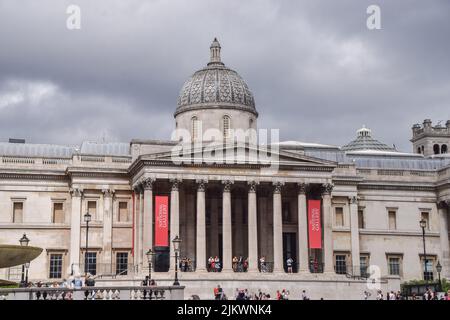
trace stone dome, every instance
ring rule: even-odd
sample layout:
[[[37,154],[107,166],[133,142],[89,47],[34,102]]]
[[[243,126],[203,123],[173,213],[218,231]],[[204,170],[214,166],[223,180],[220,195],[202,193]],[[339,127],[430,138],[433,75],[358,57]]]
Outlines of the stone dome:
[[[254,98],[246,83],[237,72],[225,66],[220,57],[220,45],[216,37],[210,47],[211,54],[211,58],[206,67],[194,73],[184,84],[179,95],[175,117],[182,112],[199,109],[236,109],[250,112],[257,116]]]

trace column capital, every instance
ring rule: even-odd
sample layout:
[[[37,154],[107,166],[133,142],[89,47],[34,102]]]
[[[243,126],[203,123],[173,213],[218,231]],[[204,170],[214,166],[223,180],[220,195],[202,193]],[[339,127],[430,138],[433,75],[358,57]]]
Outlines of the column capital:
[[[103,196],[106,198],[109,198],[114,196],[115,192],[115,190],[111,189],[102,189]]]
[[[260,183],[256,181],[249,181],[247,182],[248,184],[249,190],[247,190],[251,193],[257,192],[256,191],[257,185]]]
[[[282,186],[284,185],[284,182],[278,181],[272,183],[274,188],[274,193],[278,194],[281,193]]]
[[[334,187],[334,185],[330,183],[326,183],[322,185],[322,187],[323,191],[322,191],[324,195],[331,195],[331,193]]]
[[[299,183],[298,182],[297,187],[298,194],[306,194],[306,189],[307,191],[308,184],[304,183]]]
[[[348,197],[350,204],[356,204],[358,203],[358,199],[357,196],[350,196]]]
[[[196,182],[197,186],[197,190],[201,192],[204,192],[206,189],[206,185],[208,182],[208,180],[206,179],[197,179]]]
[[[231,180],[222,180],[223,188],[223,192],[229,192],[231,191],[231,187],[234,182]]]
[[[179,185],[180,185],[182,181],[181,179],[176,179],[176,178],[174,179],[170,179],[170,183],[172,184],[171,189],[173,191],[178,191],[179,187]]]
[[[84,192],[82,188],[70,188],[70,190],[69,191],[72,197],[81,197],[83,196],[83,192]]]
[[[142,181],[142,185],[144,190],[151,190],[153,189],[153,185],[156,180],[155,178],[147,178]]]

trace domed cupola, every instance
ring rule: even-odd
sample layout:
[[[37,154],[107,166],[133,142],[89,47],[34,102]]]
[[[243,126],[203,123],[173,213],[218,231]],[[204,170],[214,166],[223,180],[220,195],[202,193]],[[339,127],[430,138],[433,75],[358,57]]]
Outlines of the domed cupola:
[[[246,83],[237,72],[225,66],[221,59],[221,47],[219,42],[215,38],[210,47],[210,60],[206,67],[194,73],[184,84],[180,92],[178,99],[177,108],[174,115],[176,120],[176,127],[193,131],[194,121],[202,122],[202,132],[211,128],[216,128],[222,131],[229,129],[242,129],[246,130],[250,128],[256,129],[256,120],[258,116],[255,106],[255,102],[253,96]]]
[[[357,130],[357,138],[349,143],[341,147],[341,150],[346,151],[359,151],[365,150],[388,151],[396,151],[396,149],[385,144],[377,140],[372,137],[372,131],[364,126],[361,129]]]

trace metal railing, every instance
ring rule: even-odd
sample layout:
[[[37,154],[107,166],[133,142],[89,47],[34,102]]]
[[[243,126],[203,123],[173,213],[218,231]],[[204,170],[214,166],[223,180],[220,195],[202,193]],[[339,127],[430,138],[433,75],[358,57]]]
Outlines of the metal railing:
[[[273,272],[274,262],[268,261],[264,261],[266,262],[259,262],[258,267],[259,271],[262,273],[271,273]]]
[[[134,287],[93,287],[71,288],[54,288],[38,287],[26,288],[0,289],[0,300],[184,300],[184,286],[136,286]]]
[[[310,262],[309,265],[309,269],[311,273],[323,273],[324,271],[324,263],[314,262]]]

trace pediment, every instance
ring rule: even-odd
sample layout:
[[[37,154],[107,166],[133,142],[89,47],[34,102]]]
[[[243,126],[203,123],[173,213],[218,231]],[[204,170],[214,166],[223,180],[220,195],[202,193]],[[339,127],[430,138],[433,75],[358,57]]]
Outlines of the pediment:
[[[278,147],[259,145],[260,146],[248,145],[229,145],[218,144],[214,145],[192,146],[180,146],[173,148],[171,152],[166,152],[143,155],[140,158],[144,160],[158,161],[180,165],[194,164],[201,165],[215,165],[219,164],[228,165],[246,165],[267,166],[275,164],[279,166],[292,166],[335,167],[337,163],[292,152],[279,150]]]

